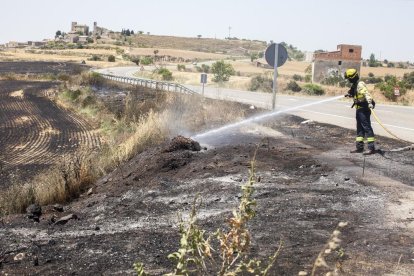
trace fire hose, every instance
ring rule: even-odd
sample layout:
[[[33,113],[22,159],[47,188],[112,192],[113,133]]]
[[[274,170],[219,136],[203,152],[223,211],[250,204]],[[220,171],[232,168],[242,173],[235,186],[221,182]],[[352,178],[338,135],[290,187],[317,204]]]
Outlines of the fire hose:
[[[388,133],[393,137],[400,141],[410,144],[412,145],[408,147],[406,147],[410,150],[412,150],[414,147],[414,145],[410,142],[402,139],[397,136],[385,127],[381,121],[376,114],[373,108],[370,108],[371,112],[378,124]]]

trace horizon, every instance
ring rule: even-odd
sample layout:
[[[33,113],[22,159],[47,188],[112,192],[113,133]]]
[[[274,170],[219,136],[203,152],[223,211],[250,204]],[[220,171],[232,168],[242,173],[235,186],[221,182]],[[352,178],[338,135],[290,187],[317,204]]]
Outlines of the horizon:
[[[251,40],[285,42],[294,46],[299,50],[313,52],[317,50],[335,51],[338,44],[362,45],[362,59],[368,59],[372,53],[378,59],[399,62],[414,62],[414,54],[411,49],[414,41],[410,35],[414,20],[410,14],[414,7],[414,0],[394,0],[390,6],[390,1],[380,0],[348,1],[348,6],[358,8],[351,15],[340,1],[317,0],[310,3],[304,0],[294,0],[287,3],[280,1],[263,0],[259,1],[246,0],[240,1],[230,0],[223,3],[217,0],[211,0],[201,5],[196,1],[178,0],[173,3],[163,0],[139,3],[128,0],[121,0],[116,3],[105,3],[95,0],[85,2],[80,0],[62,1],[58,4],[49,0],[34,3],[10,2],[3,4],[5,10],[11,11],[0,18],[3,27],[0,36],[0,45],[10,41],[25,42],[54,38],[56,31],[68,32],[72,21],[87,25],[92,28],[95,21],[100,26],[116,32],[126,29],[157,35],[195,38],[200,34],[203,38],[224,39],[228,36]],[[272,29],[268,26],[281,26]],[[123,15],[113,17],[114,13]],[[14,11],[18,11],[17,17]]]

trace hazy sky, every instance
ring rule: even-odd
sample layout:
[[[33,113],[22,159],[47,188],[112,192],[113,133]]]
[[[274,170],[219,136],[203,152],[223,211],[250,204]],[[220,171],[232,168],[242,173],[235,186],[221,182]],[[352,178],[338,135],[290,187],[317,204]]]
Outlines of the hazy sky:
[[[92,27],[93,21],[97,21],[98,25],[117,31],[126,28],[163,35],[194,36],[225,38],[229,33],[229,25],[233,37],[279,42],[284,41],[297,47],[301,50],[313,51],[319,49],[334,51],[338,43],[363,45],[363,58],[368,58],[372,52],[379,58],[397,61],[414,61],[414,0],[260,0],[145,0],[119,0],[115,1],[81,0],[25,0],[0,0],[1,13],[0,20],[0,43],[15,41],[40,40],[44,38],[52,38],[57,30],[70,31],[71,20]]]

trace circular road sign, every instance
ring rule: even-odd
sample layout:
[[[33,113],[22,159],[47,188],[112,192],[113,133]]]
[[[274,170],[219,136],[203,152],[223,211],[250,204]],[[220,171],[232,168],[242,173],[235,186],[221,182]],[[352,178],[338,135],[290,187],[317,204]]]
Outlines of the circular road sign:
[[[265,59],[268,64],[272,67],[274,68],[275,58],[275,47],[276,43],[273,43],[266,49],[265,54]],[[288,57],[288,54],[286,49],[283,45],[279,44],[277,44],[278,46],[278,59],[277,66],[279,67],[283,65],[286,61]]]

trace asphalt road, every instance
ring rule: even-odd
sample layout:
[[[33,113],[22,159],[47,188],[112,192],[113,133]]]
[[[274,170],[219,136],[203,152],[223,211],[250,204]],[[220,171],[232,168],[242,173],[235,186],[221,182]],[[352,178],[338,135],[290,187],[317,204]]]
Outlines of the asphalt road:
[[[356,129],[355,109],[351,109],[352,101],[345,99],[341,99],[329,102],[317,103],[323,100],[328,99],[328,97],[315,96],[311,97],[283,95],[278,94],[276,100],[276,110],[280,110],[303,106],[303,108],[298,108],[286,113],[297,115],[307,119],[339,126],[351,129]],[[410,107],[389,105],[377,104],[375,111],[385,127],[390,131],[402,139],[407,141],[414,142],[414,107]],[[210,98],[227,100],[241,102],[268,109],[271,109],[272,94],[268,93],[253,92],[210,87],[207,85],[204,90],[204,95]],[[139,67],[115,67],[110,68],[95,70],[99,72],[121,76],[133,77],[133,73],[139,70]],[[389,137],[392,137],[372,117],[372,125],[376,134]],[[202,87],[186,85],[189,88],[200,94],[202,91]],[[147,66],[145,70],[151,70]]]

